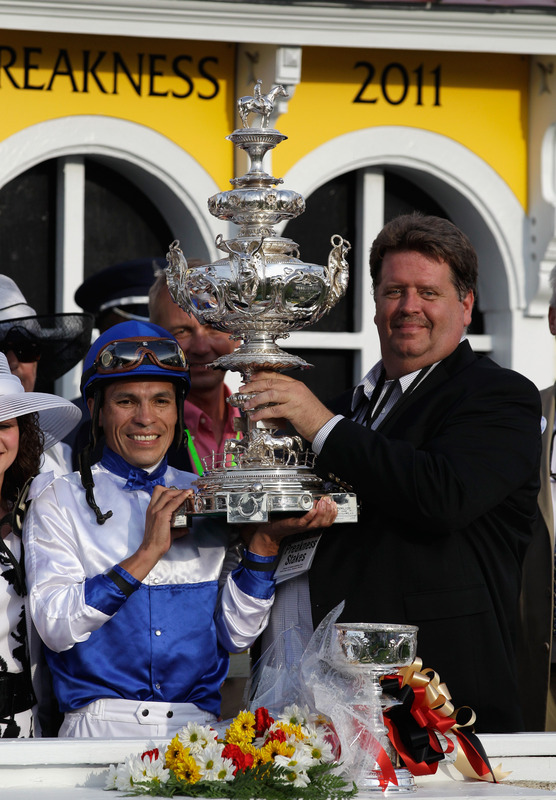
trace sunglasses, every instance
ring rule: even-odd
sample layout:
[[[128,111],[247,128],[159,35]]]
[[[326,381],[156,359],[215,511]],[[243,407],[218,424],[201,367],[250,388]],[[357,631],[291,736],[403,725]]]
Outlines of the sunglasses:
[[[126,372],[134,370],[142,364],[146,358],[156,365],[164,369],[183,372],[189,368],[184,352],[176,341],[169,339],[151,338],[147,337],[110,342],[101,349],[94,364],[95,371],[100,374],[106,374]]]
[[[41,358],[42,352],[41,343],[25,330],[25,332],[17,329],[10,329],[7,334],[5,339],[0,342],[0,351],[6,355],[11,351],[21,363],[26,363],[37,362]]]

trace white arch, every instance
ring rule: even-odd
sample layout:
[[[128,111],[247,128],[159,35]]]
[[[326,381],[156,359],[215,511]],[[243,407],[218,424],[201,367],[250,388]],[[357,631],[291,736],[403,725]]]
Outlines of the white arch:
[[[297,162],[284,177],[284,183],[306,196],[329,180],[348,171],[374,166],[399,168],[414,174],[414,181],[442,204],[456,224],[474,232],[474,241],[480,260],[486,267],[481,274],[481,298],[483,307],[493,310],[524,309],[526,304],[524,260],[524,250],[526,215],[514,193],[493,168],[464,146],[444,136],[424,130],[407,127],[383,126],[346,133],[323,144]],[[501,269],[505,275],[501,285]]]
[[[85,115],[66,117],[37,123],[9,137],[0,143],[0,187],[27,170],[47,159],[69,156],[93,156],[104,160],[131,180],[153,199],[177,237],[189,217],[193,219],[200,233],[203,243],[210,254],[215,254],[214,238],[222,229],[222,224],[213,219],[206,209],[206,199],[219,190],[212,178],[196,160],[183,149],[162,134],[136,123],[111,117]],[[194,193],[187,187],[193,187]]]

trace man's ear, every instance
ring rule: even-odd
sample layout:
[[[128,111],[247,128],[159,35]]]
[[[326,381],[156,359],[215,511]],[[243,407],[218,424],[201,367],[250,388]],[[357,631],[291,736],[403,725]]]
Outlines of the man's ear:
[[[93,418],[94,398],[88,398],[87,401],[87,405],[91,419]],[[102,427],[102,408],[100,408],[99,411],[99,426]]]
[[[556,308],[550,306],[548,313],[548,319],[549,327],[551,334],[556,336]]]

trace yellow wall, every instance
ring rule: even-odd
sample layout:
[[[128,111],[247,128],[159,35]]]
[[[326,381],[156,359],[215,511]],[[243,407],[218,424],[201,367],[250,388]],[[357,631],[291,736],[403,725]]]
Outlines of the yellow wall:
[[[130,120],[158,131],[182,147],[203,165],[216,182],[224,186],[232,173],[233,147],[223,139],[233,127],[235,46],[223,43],[162,40],[50,34],[27,32],[11,32],[2,36],[0,48],[0,140],[41,121],[75,115],[102,115]]]
[[[516,55],[496,55],[378,51],[312,48],[303,49],[302,83],[297,87],[286,114],[281,117],[277,127],[290,138],[276,150],[273,156],[273,173],[282,176],[306,153],[328,140],[350,131],[385,125],[409,126],[440,133],[461,143],[491,165],[508,184],[525,208],[527,200],[528,57]],[[372,78],[359,99],[373,102],[354,102],[367,78]],[[420,106],[418,100],[419,68],[421,72]],[[405,76],[407,80],[407,93],[403,101]]]
[[[233,147],[225,138],[234,127],[235,87],[235,44],[12,32],[0,39],[0,140],[40,121],[74,115],[103,115],[131,120],[160,132],[182,147],[205,168],[221,188],[228,188],[233,173]],[[490,164],[505,180],[525,208],[527,200],[528,59],[524,56],[380,51],[308,47],[303,50],[302,80],[277,127],[289,138],[273,154],[273,174],[284,175],[297,160],[326,141],[347,132],[382,125],[410,126],[438,132],[459,142]]]

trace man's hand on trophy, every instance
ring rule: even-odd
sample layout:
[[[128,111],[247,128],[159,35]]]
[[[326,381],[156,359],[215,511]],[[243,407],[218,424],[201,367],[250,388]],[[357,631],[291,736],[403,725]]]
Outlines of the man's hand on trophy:
[[[282,418],[290,421],[300,435],[311,443],[316,434],[324,424],[334,416],[303,383],[283,374],[270,372],[259,372],[253,374],[249,382],[239,388],[242,393],[252,393],[256,395],[247,400],[244,405],[244,410],[249,413],[253,421],[264,420],[274,420],[278,423]]]
[[[303,516],[297,517],[279,517],[270,522],[255,525],[251,524],[243,526],[241,534],[248,545],[250,551],[258,555],[269,556],[277,554],[282,539],[295,534],[304,533],[331,526],[335,521],[338,509],[336,504],[329,496],[324,496],[314,502],[313,508]]]

